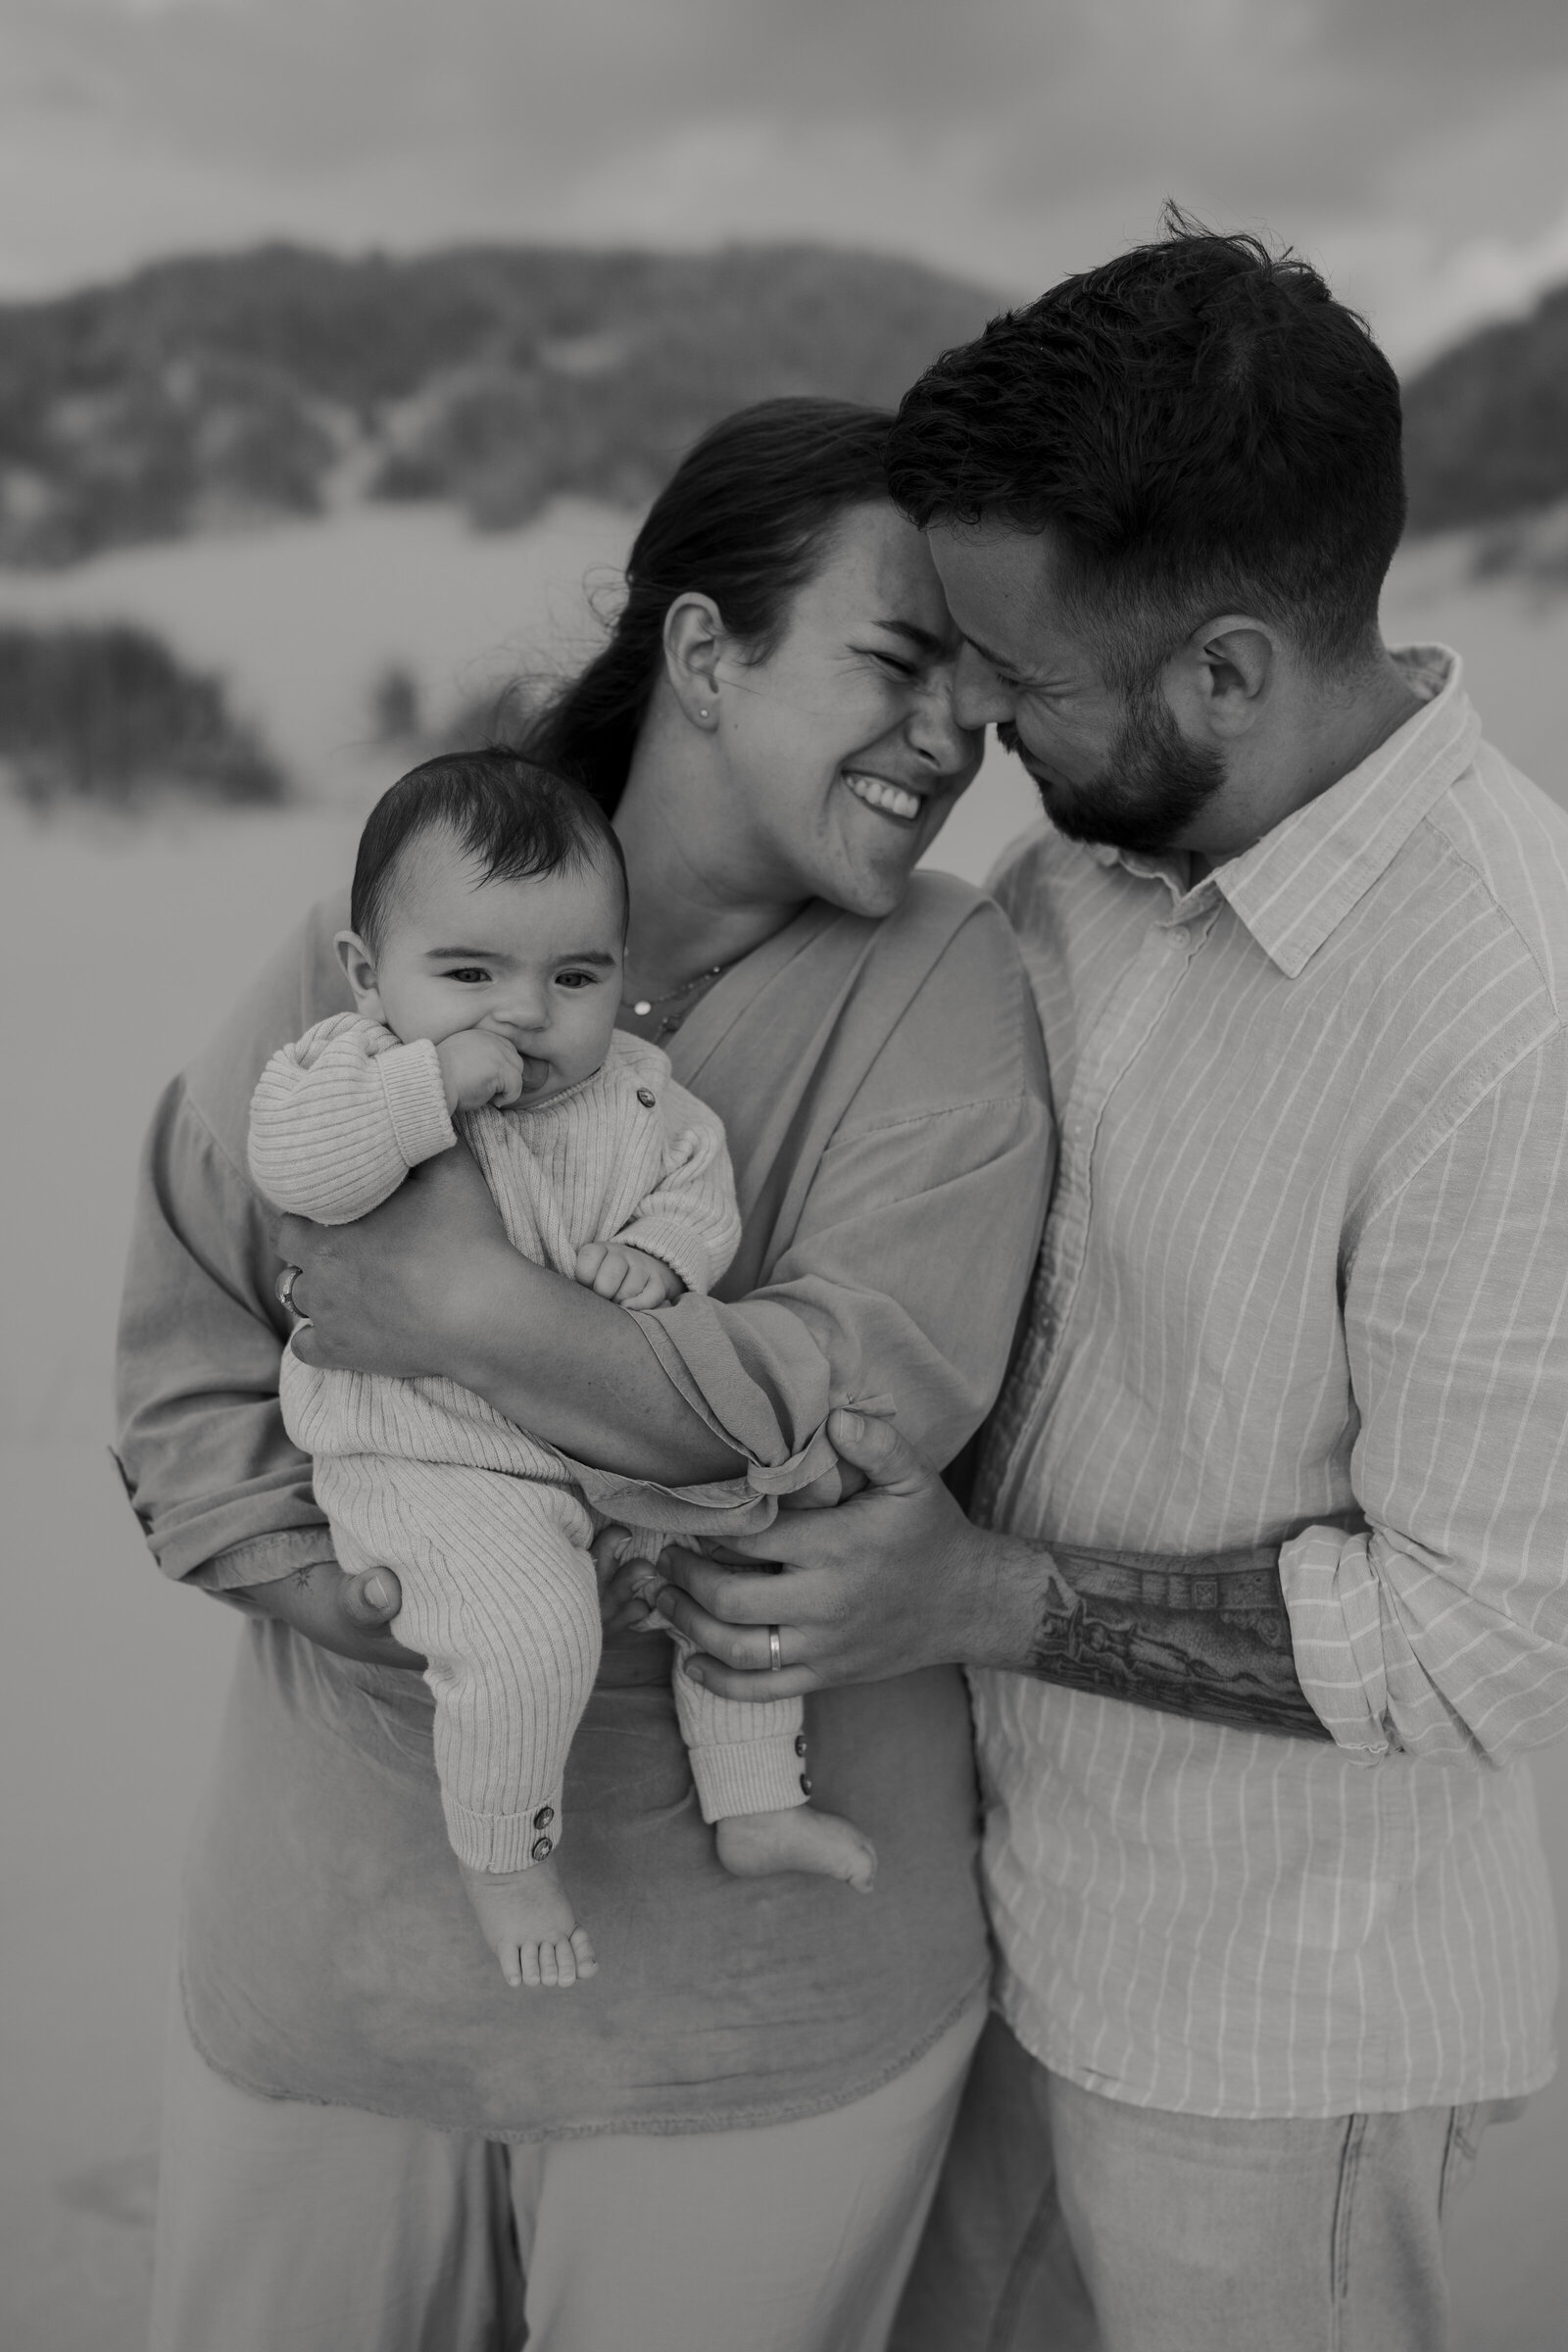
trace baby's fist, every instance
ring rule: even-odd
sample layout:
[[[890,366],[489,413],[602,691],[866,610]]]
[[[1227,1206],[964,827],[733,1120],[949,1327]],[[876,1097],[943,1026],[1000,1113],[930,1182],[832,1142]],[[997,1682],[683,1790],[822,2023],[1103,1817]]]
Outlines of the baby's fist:
[[[672,1269],[647,1253],[624,1244],[589,1243],[578,1250],[574,1271],[577,1283],[627,1308],[650,1309],[672,1301],[686,1287]]]
[[[436,1048],[449,1112],[472,1111],[491,1103],[507,1106],[518,1100],[523,1086],[523,1064],[514,1048],[497,1033],[477,1028],[458,1032],[441,1041]]]

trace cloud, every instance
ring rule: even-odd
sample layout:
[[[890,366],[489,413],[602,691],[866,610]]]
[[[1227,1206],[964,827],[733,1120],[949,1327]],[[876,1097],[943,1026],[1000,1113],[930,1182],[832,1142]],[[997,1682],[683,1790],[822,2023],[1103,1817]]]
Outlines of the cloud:
[[[1469,302],[1511,300],[1534,270],[1555,268],[1552,223],[1568,195],[1559,129],[1568,76],[1561,0],[579,0],[554,10],[503,0],[0,0],[12,34],[0,96],[9,133],[0,154],[1,267],[16,286],[97,274],[156,251],[288,233],[342,244],[422,245],[468,234],[712,243],[732,236],[809,235],[906,250],[1021,293],[1150,230],[1167,192],[1220,222],[1270,226],[1335,261],[1396,340],[1431,338]]]

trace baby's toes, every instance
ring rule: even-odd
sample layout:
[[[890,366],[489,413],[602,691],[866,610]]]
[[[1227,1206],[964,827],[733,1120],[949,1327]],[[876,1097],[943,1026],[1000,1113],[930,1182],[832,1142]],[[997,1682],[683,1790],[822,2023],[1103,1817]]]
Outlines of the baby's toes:
[[[587,1978],[597,1973],[598,1963],[591,1940],[585,1929],[579,1927],[570,1932],[570,1947],[575,1959],[576,1975]]]

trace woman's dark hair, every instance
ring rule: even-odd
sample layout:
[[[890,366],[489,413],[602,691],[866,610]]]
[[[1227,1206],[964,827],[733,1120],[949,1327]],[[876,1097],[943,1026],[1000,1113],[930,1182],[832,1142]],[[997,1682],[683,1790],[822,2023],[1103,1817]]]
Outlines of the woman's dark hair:
[[[976,341],[942,356],[904,398],[890,442],[889,476],[894,501],[917,525],[993,519],[1029,532],[1051,528],[1060,551],[1059,582],[1076,625],[1100,635],[1106,675],[1129,688],[1147,684],[1191,630],[1219,612],[1252,612],[1278,625],[1302,655],[1325,672],[1356,662],[1375,643],[1379,590],[1404,524],[1398,382],[1361,318],[1335,300],[1319,274],[1290,251],[1276,257],[1254,237],[1213,235],[1168,207],[1164,237],[1056,286],[1026,308],[995,318]]]
[[[613,810],[624,787],[636,739],[663,662],[662,631],[669,605],[682,593],[699,592],[712,598],[729,632],[758,659],[769,653],[782,632],[791,600],[814,570],[834,523],[848,509],[888,498],[885,465],[892,414],[844,402],[793,396],[756,404],[721,420],[694,445],[654,504],[634,543],[626,567],[627,595],[604,652],[551,699],[527,732],[526,751],[549,767],[578,778],[607,810]]]
[[[579,785],[509,748],[488,748],[430,759],[404,775],[374,804],[361,836],[351,893],[351,925],[374,955],[397,896],[398,867],[411,843],[433,830],[445,830],[477,864],[485,879],[518,880],[601,864],[618,881],[623,915],[628,902],[624,858],[604,808]]]

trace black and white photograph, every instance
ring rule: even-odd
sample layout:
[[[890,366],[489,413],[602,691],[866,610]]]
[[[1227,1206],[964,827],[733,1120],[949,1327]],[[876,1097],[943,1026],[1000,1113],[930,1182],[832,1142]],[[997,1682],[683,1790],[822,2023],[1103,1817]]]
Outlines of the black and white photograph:
[[[1568,2089],[1556,2071],[1568,1875],[1568,18],[1551,0],[0,0],[0,938],[7,1004],[1,1456],[9,1631],[0,1756],[0,2347],[17,2352],[1550,2352],[1568,2340]]]

